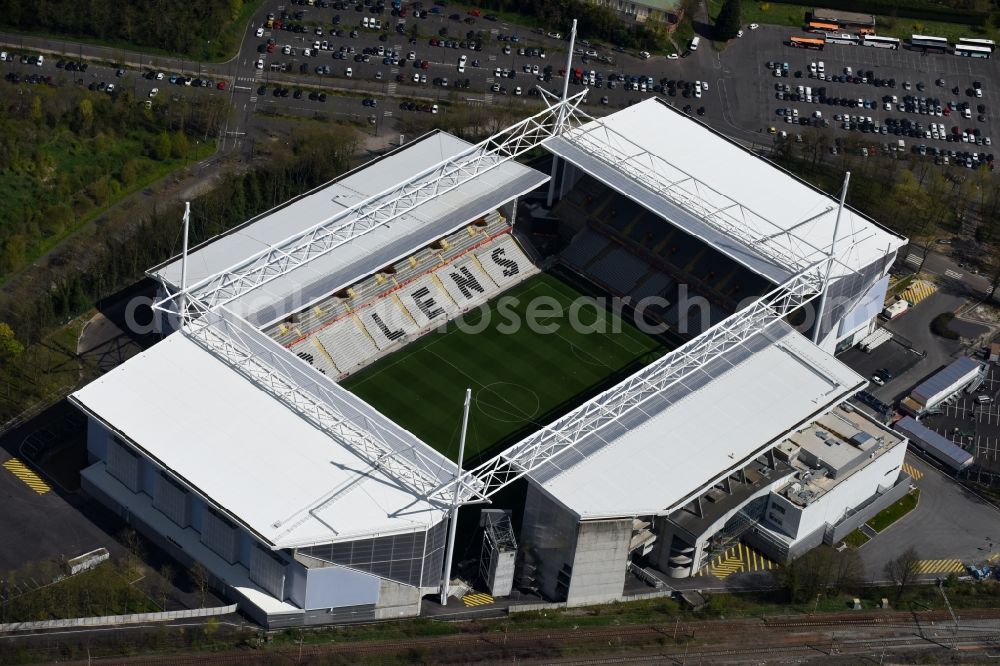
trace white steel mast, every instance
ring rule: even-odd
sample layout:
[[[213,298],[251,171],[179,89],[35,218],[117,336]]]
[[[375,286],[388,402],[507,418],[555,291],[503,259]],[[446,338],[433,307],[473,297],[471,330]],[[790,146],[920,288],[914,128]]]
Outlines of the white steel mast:
[[[832,269],[836,258],[835,254],[841,219],[850,180],[849,170],[845,175],[835,222],[833,236],[830,247],[829,258],[826,267],[814,328],[813,343],[819,345],[821,333],[822,319],[825,313],[827,297]]]
[[[440,602],[443,607],[447,604],[455,537],[456,533],[458,508],[461,501],[462,476],[463,472],[462,467],[463,462],[471,397],[471,388],[467,388],[465,396],[457,466],[457,477],[454,492],[454,497],[450,511],[448,539],[446,545],[446,557],[442,577]]]

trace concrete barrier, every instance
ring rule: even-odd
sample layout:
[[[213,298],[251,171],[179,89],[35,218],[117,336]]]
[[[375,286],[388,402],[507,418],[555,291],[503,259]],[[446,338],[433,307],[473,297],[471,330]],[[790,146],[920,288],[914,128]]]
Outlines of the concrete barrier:
[[[224,615],[236,612],[237,608],[236,603],[228,606],[207,608],[107,616],[75,618],[0,624],[0,633],[9,632],[42,630],[49,629],[112,626],[195,618],[199,618]]]

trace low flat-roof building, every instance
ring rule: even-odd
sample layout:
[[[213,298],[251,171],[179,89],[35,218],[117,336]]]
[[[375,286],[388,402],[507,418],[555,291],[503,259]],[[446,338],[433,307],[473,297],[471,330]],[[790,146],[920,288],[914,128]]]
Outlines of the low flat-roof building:
[[[813,8],[811,16],[812,20],[822,22],[833,22],[837,23],[842,27],[862,27],[874,29],[876,23],[874,14],[826,9],[822,8]]]

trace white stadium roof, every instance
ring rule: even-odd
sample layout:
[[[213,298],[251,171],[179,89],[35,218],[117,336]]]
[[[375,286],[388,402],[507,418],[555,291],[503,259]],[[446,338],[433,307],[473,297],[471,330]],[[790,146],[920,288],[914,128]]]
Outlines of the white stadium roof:
[[[616,190],[635,199],[645,207],[779,285],[791,277],[790,262],[780,257],[820,259],[819,250],[828,251],[833,235],[838,201],[657,99],[652,98],[598,120],[592,121],[545,141],[546,148]],[[845,206],[837,242],[837,254],[843,265],[834,266],[834,277],[868,266],[904,244],[906,240]]]
[[[534,189],[548,180],[548,176],[512,160],[463,183],[460,187],[426,201],[392,221],[354,239],[229,303],[228,308],[258,326],[263,326],[397,260],[512,199]],[[232,267],[265,250],[407,180],[424,171],[471,148],[472,144],[443,132],[433,132],[331,182],[301,196],[195,248],[189,255],[187,282],[189,286]],[[178,258],[148,271],[150,275],[176,289],[180,283],[181,262]]]
[[[562,452],[528,475],[567,508],[583,518],[595,518],[662,513],[678,507],[774,445],[789,432],[865,386],[866,380],[780,321],[715,358],[669,390],[658,393],[621,418],[592,433],[574,447]]]
[[[381,472],[372,469],[335,438],[317,428],[185,335],[177,332],[72,395],[72,400],[246,527],[277,548],[297,547],[425,529],[443,518],[441,510],[419,500]],[[392,426],[404,439],[406,435],[428,455],[437,455],[407,432]],[[367,407],[361,400],[337,386],[345,400]],[[366,418],[375,422],[381,415],[368,407]],[[440,456],[442,468],[456,469],[453,463]],[[404,516],[390,515],[405,508]]]

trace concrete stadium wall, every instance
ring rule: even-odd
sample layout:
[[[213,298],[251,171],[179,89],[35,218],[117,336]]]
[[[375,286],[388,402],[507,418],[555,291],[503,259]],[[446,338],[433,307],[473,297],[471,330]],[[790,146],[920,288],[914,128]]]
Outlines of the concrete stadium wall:
[[[632,532],[632,518],[613,520],[581,521],[578,526],[576,547],[567,602],[571,606],[605,602],[621,598],[624,588],[628,559],[628,548]]]

